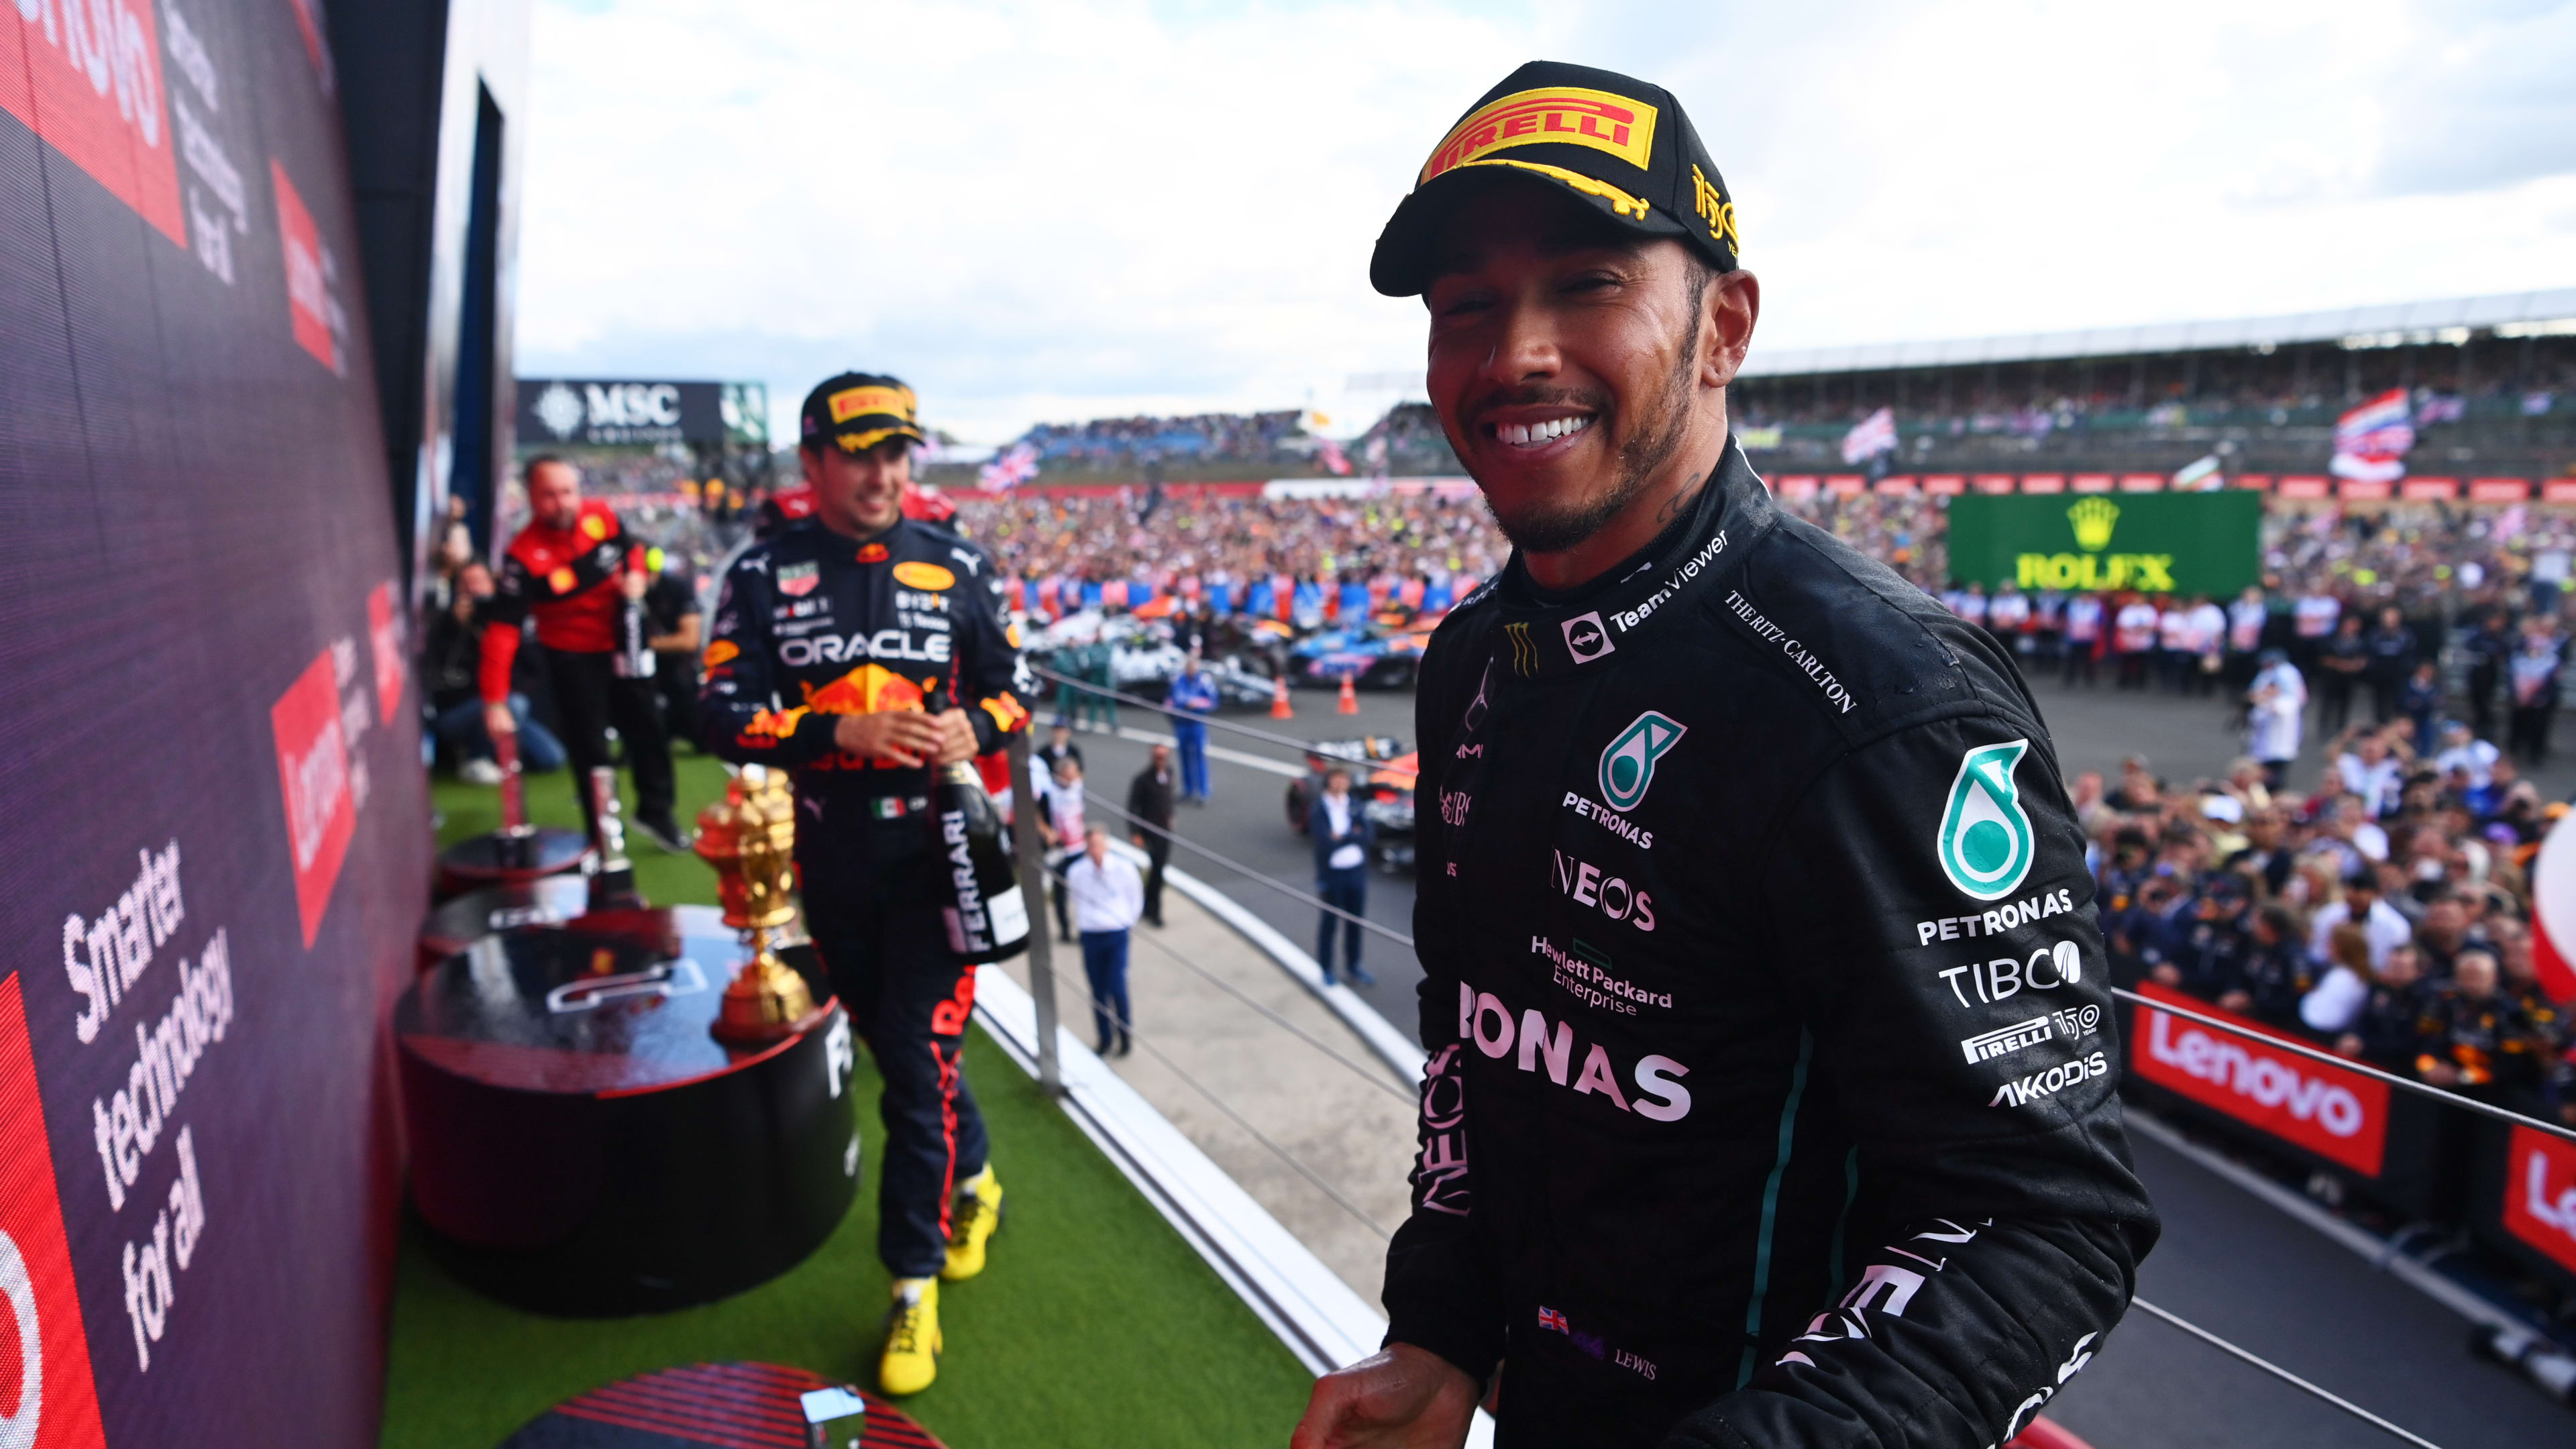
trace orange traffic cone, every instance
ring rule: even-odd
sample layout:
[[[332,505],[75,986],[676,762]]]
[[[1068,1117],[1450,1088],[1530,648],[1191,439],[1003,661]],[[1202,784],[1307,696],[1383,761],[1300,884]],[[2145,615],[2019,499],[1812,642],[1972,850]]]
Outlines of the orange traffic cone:
[[[1275,678],[1274,696],[1270,710],[1270,717],[1274,719],[1289,719],[1294,717],[1287,678],[1284,673]]]
[[[1346,673],[1341,682],[1336,712],[1343,715],[1354,715],[1359,712],[1352,677]]]

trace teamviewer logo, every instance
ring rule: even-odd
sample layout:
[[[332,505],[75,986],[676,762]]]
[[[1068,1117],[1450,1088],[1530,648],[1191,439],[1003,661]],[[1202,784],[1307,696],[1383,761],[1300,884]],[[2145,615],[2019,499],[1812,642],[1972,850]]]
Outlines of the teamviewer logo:
[[[1608,635],[1601,615],[1596,610],[1566,621],[1561,626],[1569,653],[1576,663],[1587,663],[1614,651],[1615,646]]]

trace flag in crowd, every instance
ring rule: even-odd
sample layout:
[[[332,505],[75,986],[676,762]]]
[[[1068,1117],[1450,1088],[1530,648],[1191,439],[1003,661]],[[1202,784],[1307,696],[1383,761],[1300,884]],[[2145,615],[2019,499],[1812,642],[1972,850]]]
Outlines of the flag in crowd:
[[[1031,444],[1024,441],[1014,446],[981,469],[979,475],[980,486],[987,491],[1005,491],[1035,478],[1039,471],[1037,449]]]
[[[1871,458],[1894,452],[1898,445],[1898,436],[1891,408],[1881,407],[1849,431],[1841,445],[1841,456],[1846,465],[1858,465]]]
[[[2416,440],[2407,391],[2401,388],[2381,393],[2342,415],[2337,424],[2334,453],[2328,470],[2339,477],[2370,481],[2389,481],[2405,476],[2405,456]]]

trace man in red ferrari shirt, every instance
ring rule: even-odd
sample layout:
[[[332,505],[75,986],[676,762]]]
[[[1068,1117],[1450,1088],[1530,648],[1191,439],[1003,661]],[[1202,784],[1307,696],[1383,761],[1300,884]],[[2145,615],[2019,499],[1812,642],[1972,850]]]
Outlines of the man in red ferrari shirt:
[[[613,725],[624,743],[636,793],[635,825],[667,851],[687,849],[673,816],[674,778],[668,740],[657,711],[649,673],[621,665],[620,635],[630,604],[640,600],[649,585],[643,549],[625,534],[615,512],[602,502],[582,499],[579,470],[550,454],[529,461],[524,475],[533,518],[505,551],[496,594],[485,607],[480,674],[487,726],[496,738],[516,728],[506,700],[523,620],[533,612],[586,825],[595,825],[587,783],[592,768],[610,763],[606,732]],[[648,671],[653,653],[638,646],[633,652]]]

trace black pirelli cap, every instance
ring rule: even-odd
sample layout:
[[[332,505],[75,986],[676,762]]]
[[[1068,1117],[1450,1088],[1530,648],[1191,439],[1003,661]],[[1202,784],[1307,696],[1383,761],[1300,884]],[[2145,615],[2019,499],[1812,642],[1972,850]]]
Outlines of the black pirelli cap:
[[[850,372],[827,379],[808,393],[801,411],[801,443],[817,447],[827,438],[846,452],[857,455],[890,437],[904,437],[916,442],[927,441],[917,422],[917,406],[914,391],[894,377]]]
[[[1377,242],[1369,274],[1375,290],[1392,297],[1420,294],[1429,284],[1432,243],[1448,210],[1486,185],[1484,178],[1516,174],[1554,184],[1590,203],[1616,224],[1637,234],[1682,239],[1722,273],[1739,266],[1735,210],[1724,183],[1677,100],[1666,90],[1617,73],[1543,60],[1523,65],[1485,94],[1439,141]]]

